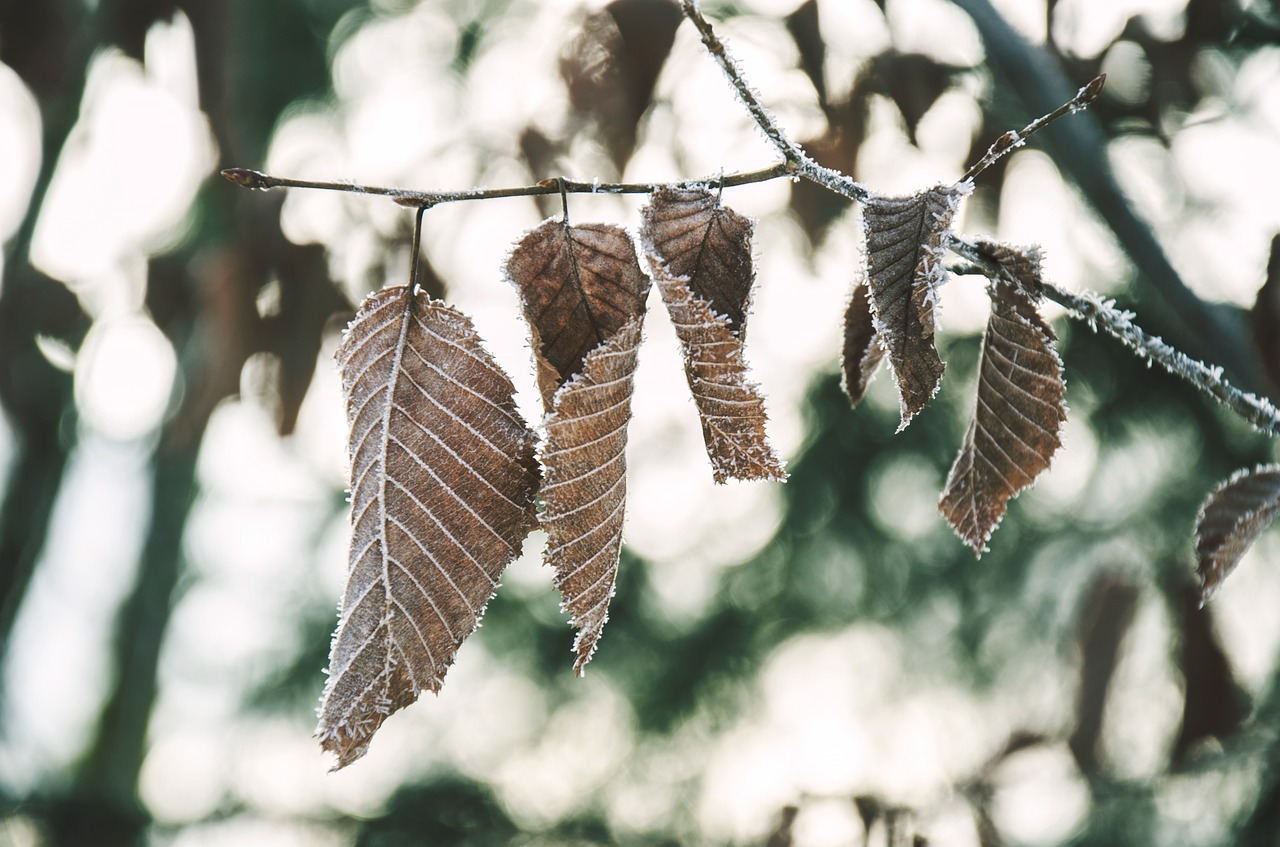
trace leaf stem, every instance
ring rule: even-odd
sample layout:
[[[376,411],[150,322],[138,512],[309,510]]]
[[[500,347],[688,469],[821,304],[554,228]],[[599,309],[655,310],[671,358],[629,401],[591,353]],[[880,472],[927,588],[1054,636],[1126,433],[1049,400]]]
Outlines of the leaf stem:
[[[1132,321],[1133,313],[1115,307],[1114,302],[1091,290],[1076,294],[1041,280],[1039,286],[1028,294],[1049,299],[1065,307],[1072,316],[1083,321],[1095,332],[1103,332],[1117,339],[1140,358],[1156,364],[1216,400],[1257,429],[1274,437],[1280,435],[1280,411],[1270,400],[1236,388],[1225,378],[1221,367],[1207,365],[1173,348],[1159,337],[1148,333]],[[1027,290],[1026,283],[986,255],[975,245],[953,234],[948,247],[969,262],[948,269],[958,274],[979,274]]]
[[[352,182],[313,181],[274,176],[245,168],[228,168],[221,172],[223,177],[236,184],[249,189],[297,188],[339,191],[359,194],[390,197],[400,205],[416,208],[430,208],[443,203],[513,197],[561,194],[651,194],[662,189],[694,187],[723,188],[763,182],[789,175],[793,169],[786,164],[780,163],[762,169],[694,180],[684,180],[661,183],[607,183],[595,181],[586,182],[562,178],[545,179],[534,185],[499,188],[477,188],[459,191],[426,191],[363,185]]]

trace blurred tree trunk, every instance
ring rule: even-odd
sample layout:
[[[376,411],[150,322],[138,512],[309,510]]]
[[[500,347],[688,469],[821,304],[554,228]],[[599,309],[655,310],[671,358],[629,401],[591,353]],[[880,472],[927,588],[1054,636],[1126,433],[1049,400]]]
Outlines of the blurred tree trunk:
[[[75,417],[71,375],[53,366],[39,349],[37,338],[48,335],[76,348],[88,324],[75,298],[64,286],[34,269],[29,258],[32,235],[61,151],[76,120],[92,46],[84,5],[70,0],[48,0],[38,3],[9,0],[0,3],[0,61],[13,69],[36,97],[41,119],[41,161],[27,211],[14,237],[5,244],[3,285],[0,289],[0,403],[15,433],[16,459],[0,499],[0,659],[8,646],[11,630],[45,541],[54,504],[75,434]]]
[[[149,720],[158,692],[158,667],[176,589],[182,576],[182,541],[197,491],[196,465],[207,423],[219,402],[238,393],[241,368],[251,354],[267,349],[282,358],[282,429],[289,429],[309,383],[326,318],[346,303],[329,278],[322,249],[289,244],[279,229],[279,202],[261,202],[212,176],[196,198],[202,225],[190,241],[174,254],[149,260],[146,306],[178,352],[182,404],[164,427],[154,459],[152,512],[135,584],[117,613],[112,652],[115,674],[89,746],[76,771],[71,792],[51,809],[50,822],[57,844],[114,847],[140,843],[149,818],[136,792],[146,752]],[[104,29],[123,50],[139,59],[150,25],[180,10],[190,19],[195,36],[200,105],[210,123],[223,163],[258,162],[263,158],[274,121],[288,101],[328,88],[327,64],[310,28],[298,24],[305,18],[304,3],[237,3],[213,0],[103,0]],[[265,321],[257,314],[256,295],[275,274],[281,285],[281,314]],[[289,72],[280,70],[281,57],[309,51],[319,58],[291,63]],[[254,33],[256,44],[244,45],[242,34]]]

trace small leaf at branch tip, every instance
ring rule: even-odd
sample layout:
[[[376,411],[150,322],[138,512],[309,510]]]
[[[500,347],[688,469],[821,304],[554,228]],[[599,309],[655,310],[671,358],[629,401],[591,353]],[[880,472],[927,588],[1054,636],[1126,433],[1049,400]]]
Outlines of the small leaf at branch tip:
[[[1092,80],[1082,89],[1078,99],[1085,104],[1091,104],[1100,94],[1105,84],[1106,74],[1104,73],[1096,77]]]
[[[270,187],[267,183],[267,178],[265,174],[251,169],[241,168],[229,168],[221,170],[221,175],[226,179],[242,187],[259,190],[266,190]]]

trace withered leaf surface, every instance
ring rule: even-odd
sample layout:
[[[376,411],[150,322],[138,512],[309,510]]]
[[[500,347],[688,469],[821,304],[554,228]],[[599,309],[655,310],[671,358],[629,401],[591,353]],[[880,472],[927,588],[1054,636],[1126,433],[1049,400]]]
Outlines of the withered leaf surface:
[[[944,368],[934,342],[936,290],[945,273],[943,262],[947,233],[963,193],[956,188],[939,186],[908,197],[870,197],[862,207],[866,252],[866,268],[876,329],[881,343],[886,347],[900,393],[902,430],[936,393]]]
[[[843,351],[842,356],[842,386],[853,406],[857,405],[863,397],[875,372],[883,358],[884,349],[877,338],[867,285],[859,283],[855,287],[845,314]]]
[[[713,193],[704,189],[665,189],[655,193],[643,211],[641,235],[647,258],[682,345],[686,375],[696,404],[715,481],[787,478],[783,466],[766,439],[764,402],[755,385],[746,381],[747,369],[743,353],[747,311],[754,274],[751,243],[752,221],[721,205]]]
[[[1216,489],[1202,506],[1196,529],[1198,570],[1202,581],[1201,602],[1207,602],[1217,591],[1226,577],[1280,511],[1280,465],[1268,465],[1238,471]]]
[[[693,295],[709,304],[715,314],[724,316],[729,329],[736,334],[743,335],[754,276],[752,256],[753,222],[721,204],[714,193],[704,188],[689,189],[664,189],[654,193],[642,213],[641,240],[652,265],[666,277],[685,278]]]
[[[583,370],[556,395],[554,408],[546,420],[546,439],[541,456],[546,474],[542,491],[544,510],[540,518],[548,536],[544,562],[556,570],[555,584],[562,596],[562,607],[571,614],[571,623],[580,631],[575,641],[575,669],[580,675],[594,652],[608,617],[609,600],[613,597],[620,554],[626,494],[625,447],[643,315],[637,315],[586,357]]]
[[[370,294],[350,326],[335,356],[342,376],[350,433],[352,535],[347,586],[341,604],[317,732],[324,748],[337,754],[340,768],[363,756],[374,733],[389,715],[414,701],[422,690],[438,691],[460,644],[475,629],[505,567],[519,554],[523,539],[535,524],[533,500],[538,481],[533,436],[513,405],[514,387],[483,347],[467,317],[422,293],[411,297],[403,285]]]
[[[586,355],[619,330],[631,317],[642,314],[650,283],[636,261],[634,244],[623,228],[605,224],[567,225],[559,219],[549,220],[527,233],[515,246],[507,264],[507,272],[519,290],[525,315],[531,327],[538,368],[538,384],[547,410],[551,410],[557,389],[582,370]]]
[[[979,556],[1003,516],[1009,500],[1032,483],[1048,465],[1061,443],[1061,429],[1066,419],[1061,361],[1056,351],[1054,332],[1038,313],[1032,299],[1021,290],[1002,283],[990,284],[991,310],[979,365],[976,409],[960,453],[951,470],[938,507],[963,541]]]

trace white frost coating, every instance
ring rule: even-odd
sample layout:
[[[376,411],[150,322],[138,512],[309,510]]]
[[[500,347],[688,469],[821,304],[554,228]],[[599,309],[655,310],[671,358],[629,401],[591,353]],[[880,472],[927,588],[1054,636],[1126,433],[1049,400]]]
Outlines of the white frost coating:
[[[1056,288],[1052,291],[1057,300],[1086,322],[1094,331],[1101,329],[1121,341],[1141,358],[1158,364],[1168,372],[1185,380],[1213,396],[1256,428],[1271,435],[1280,435],[1280,412],[1269,400],[1238,390],[1224,378],[1222,367],[1209,366],[1169,346],[1159,336],[1151,336],[1132,322],[1135,313],[1115,308],[1115,302],[1089,290],[1077,296]]]

